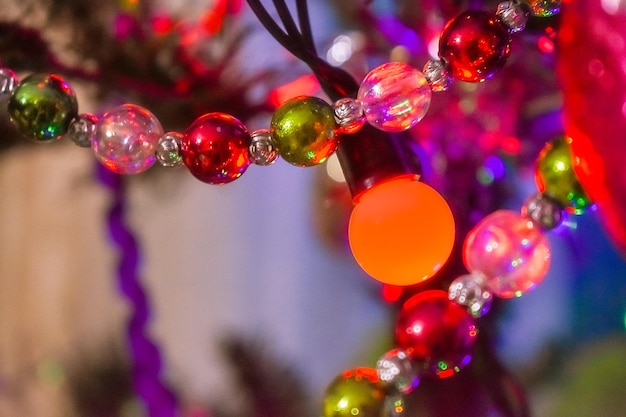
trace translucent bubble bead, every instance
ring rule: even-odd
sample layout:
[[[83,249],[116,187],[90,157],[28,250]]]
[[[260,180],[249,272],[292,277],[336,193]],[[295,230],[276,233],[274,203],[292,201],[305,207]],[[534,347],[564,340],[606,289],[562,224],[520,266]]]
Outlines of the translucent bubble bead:
[[[485,289],[485,277],[477,274],[467,274],[459,277],[454,280],[449,287],[448,299],[449,299],[467,307],[471,315],[477,318],[482,316],[488,312],[491,306],[493,298],[492,294]]]
[[[145,171],[155,163],[155,156],[156,144],[164,132],[159,120],[149,111],[143,107],[132,104],[125,104],[115,108],[104,114],[97,125],[96,134],[93,144],[93,149],[97,159],[111,171],[121,174],[136,174]]]
[[[497,296],[507,298],[519,296],[535,287],[544,277],[549,267],[550,261],[550,249],[548,241],[541,229],[531,220],[509,210],[499,210],[486,217],[473,228],[465,239],[463,250],[463,258],[465,265],[471,273],[484,275],[486,279],[485,284],[488,290]]]
[[[399,349],[392,349],[384,354],[377,362],[376,368],[380,381],[384,384],[392,387],[400,393],[407,394],[413,391],[419,383],[419,378],[417,370],[414,366],[407,353]]]
[[[406,130],[414,126],[425,116],[431,101],[431,89],[424,74],[408,64],[397,62],[392,62],[381,65],[369,72],[361,84],[359,89],[357,98],[362,104],[366,117],[367,122],[379,129],[390,132],[397,132]]]

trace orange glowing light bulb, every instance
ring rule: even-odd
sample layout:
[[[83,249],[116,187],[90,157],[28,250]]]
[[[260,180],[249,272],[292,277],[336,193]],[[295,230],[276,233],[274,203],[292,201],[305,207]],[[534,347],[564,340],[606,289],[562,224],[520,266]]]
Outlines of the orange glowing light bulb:
[[[424,183],[417,181],[415,175],[403,175],[377,185],[364,192],[355,199],[355,205],[349,223],[349,240],[353,255],[362,269],[374,278],[384,283],[402,286],[412,285],[429,279],[445,264],[452,250],[455,236],[455,228],[453,216],[447,203],[440,194]]]

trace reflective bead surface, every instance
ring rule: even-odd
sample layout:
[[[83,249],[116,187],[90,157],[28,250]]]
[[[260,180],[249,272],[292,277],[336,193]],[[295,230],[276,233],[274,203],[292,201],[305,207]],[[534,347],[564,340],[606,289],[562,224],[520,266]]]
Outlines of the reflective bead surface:
[[[365,122],[365,115],[361,103],[357,100],[350,98],[343,98],[334,103],[334,110],[335,120],[341,132],[345,134],[351,134],[355,133],[361,129]]]
[[[306,167],[323,163],[335,151],[338,144],[338,136],[335,132],[336,124],[332,107],[323,100],[316,97],[299,96],[291,99],[280,106],[275,112],[271,121],[271,134],[273,142],[281,157],[287,162],[293,165]]]
[[[78,115],[78,106],[75,94],[69,85],[59,76],[53,74],[47,75],[35,74],[27,77],[15,87],[8,104],[8,111],[13,123],[22,134],[40,142],[47,142],[59,139],[66,133],[71,121]]]
[[[376,370],[381,383],[392,388],[401,393],[406,394],[414,390],[419,383],[419,375],[407,353],[398,349],[392,349],[384,354],[377,362],[376,366]]]
[[[436,92],[448,90],[452,82],[452,78],[449,70],[445,62],[441,60],[429,59],[425,65],[423,71],[426,79],[432,90]]]
[[[81,114],[70,123],[66,136],[75,143],[78,147],[91,148],[96,135],[96,126],[98,122],[97,117],[91,114]]]
[[[560,12],[562,1],[560,0],[524,0],[530,6],[531,12],[534,16],[543,17],[548,17],[552,16]]]
[[[273,164],[278,159],[279,155],[273,143],[270,131],[266,129],[258,129],[251,133],[251,141],[249,147],[249,154],[250,158],[255,165],[265,166]]]
[[[378,380],[376,370],[369,368],[359,368],[343,372],[333,380],[327,388],[324,396],[323,407],[323,417],[380,417],[383,411],[385,404],[385,390]]]
[[[357,97],[363,107],[367,122],[381,130],[391,132],[397,132],[407,130],[419,122],[425,115],[430,105],[431,99],[431,89],[423,73],[408,64],[399,62],[390,62],[375,68],[368,73],[360,85]]]
[[[495,295],[504,298],[517,297],[534,288],[544,277],[548,270],[550,263],[550,249],[548,241],[542,230],[531,220],[509,210],[499,210],[487,216],[476,225],[466,237],[463,248],[463,259],[466,267],[471,273],[484,275],[486,279],[485,284],[488,290]]]
[[[493,76],[497,71],[503,67],[510,53],[511,38],[506,28],[491,14],[481,11],[472,10],[460,14],[448,22],[440,35],[439,46],[439,57],[447,63],[453,77],[462,81],[475,82],[481,82]]]
[[[448,295],[445,291],[437,290],[422,291],[407,300],[399,313],[395,334],[397,346],[407,352],[422,372],[427,375],[445,378],[453,375],[470,362],[478,332],[474,319],[464,307],[448,299]]]
[[[488,312],[491,306],[493,298],[492,294],[485,288],[485,278],[477,274],[466,274],[455,279],[450,285],[448,295],[449,299],[467,307],[471,315],[476,318],[481,317]]]
[[[511,1],[506,1],[499,4],[496,13],[497,18],[508,28],[509,32],[513,33],[521,31],[524,29],[527,23],[529,14],[530,14],[529,9],[526,5],[515,0],[509,0]]]
[[[183,135],[177,132],[168,132],[159,138],[157,143],[155,155],[160,164],[165,167],[174,167],[182,165],[182,158],[180,150]]]
[[[248,152],[248,148],[250,144],[250,136],[244,124],[232,116],[224,113],[208,113],[195,120],[188,128],[184,134],[181,144],[181,154],[184,163],[192,174],[201,181],[211,184],[226,184],[240,177],[246,170],[251,163]]]
[[[535,174],[535,180],[538,190],[544,193],[564,206],[567,210],[576,214],[581,214],[593,205],[592,201],[581,185],[576,174],[578,159],[573,158],[570,146],[570,138],[560,137],[546,145],[541,152],[537,160],[537,164]]]
[[[523,205],[521,211],[522,216],[530,218],[532,220],[545,230],[551,230],[560,225],[563,219],[563,206],[555,200],[541,193],[537,193],[526,200]]]
[[[5,68],[0,68],[0,100],[11,95],[15,89],[18,83],[17,77],[13,71],[9,69]]]
[[[164,134],[163,129],[157,118],[149,111],[143,107],[132,104],[124,104],[109,111],[102,116],[97,125],[96,134],[93,144],[93,149],[97,159],[111,171],[121,174],[137,174],[143,172],[152,166],[155,161],[155,152],[158,139]]]

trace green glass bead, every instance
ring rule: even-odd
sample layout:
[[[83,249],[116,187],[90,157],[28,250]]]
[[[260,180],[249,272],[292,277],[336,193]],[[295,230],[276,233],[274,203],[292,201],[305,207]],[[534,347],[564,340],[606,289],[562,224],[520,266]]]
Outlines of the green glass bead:
[[[385,391],[381,384],[379,384],[376,370],[368,368],[357,368],[357,369],[345,372],[335,378],[328,387],[325,394],[323,409],[323,417],[380,417],[384,409],[385,401]]]
[[[568,211],[577,214],[581,214],[593,204],[593,202],[584,190],[576,175],[577,161],[573,156],[568,139],[561,137],[547,144],[541,152],[537,161],[535,176],[535,181],[538,189],[561,204]]]
[[[78,114],[78,107],[75,93],[61,77],[52,74],[48,75],[34,74],[24,79],[16,88],[10,98],[8,105],[8,111],[13,123],[22,134],[40,142],[48,142],[61,138],[68,130],[70,123]]]
[[[334,112],[331,106],[323,100],[315,97],[300,96],[290,99],[277,109],[272,118],[270,132],[276,148],[283,159],[296,166],[312,166],[324,162],[337,148],[338,136],[335,131],[336,125],[334,118]]]

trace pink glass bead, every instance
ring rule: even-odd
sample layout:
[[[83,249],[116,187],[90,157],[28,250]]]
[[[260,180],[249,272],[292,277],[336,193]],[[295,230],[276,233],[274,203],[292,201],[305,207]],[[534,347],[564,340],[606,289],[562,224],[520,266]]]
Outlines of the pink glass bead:
[[[358,99],[363,107],[367,122],[381,130],[391,132],[397,132],[406,130],[414,126],[425,116],[431,101],[431,89],[424,74],[415,68],[407,64],[398,62],[384,64],[370,71],[361,84],[358,93]]]
[[[226,184],[240,177],[246,170],[251,163],[248,149],[251,142],[250,134],[242,122],[230,115],[216,112],[206,114],[195,120],[187,129],[181,142],[181,154],[184,163],[192,174],[201,181],[211,184]]]
[[[535,287],[544,277],[549,267],[550,261],[550,250],[548,241],[541,229],[532,220],[512,211],[506,210],[499,210],[489,215],[476,225],[472,231],[468,234],[464,243],[463,254],[464,263],[470,272],[483,274],[486,278],[485,284],[488,290],[497,296],[505,298],[519,296]]]
[[[97,159],[111,171],[121,174],[135,174],[145,171],[154,164],[156,144],[164,132],[160,123],[154,115],[143,107],[131,104],[123,104],[104,114],[97,125],[96,133],[93,143],[93,149]]]

